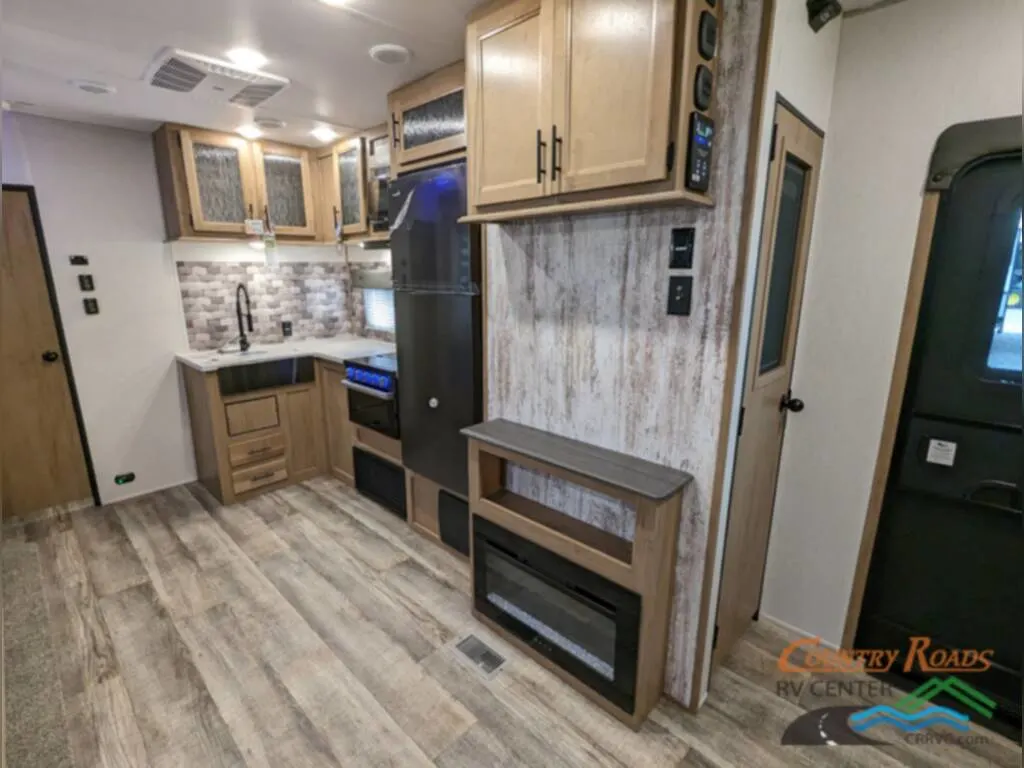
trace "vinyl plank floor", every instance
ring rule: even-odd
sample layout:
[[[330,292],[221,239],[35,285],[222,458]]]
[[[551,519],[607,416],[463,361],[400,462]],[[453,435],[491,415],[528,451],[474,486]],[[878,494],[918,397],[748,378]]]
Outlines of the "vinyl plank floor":
[[[377,766],[463,768],[578,767],[631,768],[847,768],[1008,768],[1020,765],[1020,746],[994,735],[978,746],[912,745],[893,736],[884,747],[787,747],[780,742],[787,725],[808,710],[846,701],[816,694],[808,684],[828,677],[780,673],[776,659],[793,638],[766,622],[757,622],[715,674],[706,704],[696,717],[665,699],[638,731],[630,730],[472,617],[468,563],[415,532],[400,519],[334,479],[321,478],[225,507],[199,485],[175,488],[100,509],[60,509],[26,524],[6,526],[2,546],[7,676],[8,765],[20,768],[193,768],[316,768]],[[500,671],[486,677],[453,647],[472,632],[507,659]]]

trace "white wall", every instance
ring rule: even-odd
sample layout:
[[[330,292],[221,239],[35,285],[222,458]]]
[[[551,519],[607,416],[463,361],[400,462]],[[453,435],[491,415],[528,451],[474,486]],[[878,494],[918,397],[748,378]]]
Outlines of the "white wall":
[[[748,247],[739,345],[740,355],[739,368],[734,386],[731,434],[736,435],[744,379],[743,372],[749,335],[757,259],[759,248],[771,138],[777,96],[782,96],[822,130],[828,130],[832,105],[832,88],[843,20],[834,20],[816,35],[809,26],[805,0],[777,0],[772,26],[772,37],[760,133],[751,237]],[[723,494],[712,593],[712,612],[717,607],[721,560],[723,556],[731,491],[729,483],[734,468],[735,444],[734,439],[727,453],[725,470],[726,486]],[[812,235],[811,259],[818,248],[819,236],[817,232]],[[704,680],[708,680],[711,658],[709,653],[705,660]],[[708,648],[715,622],[709,622]]]
[[[841,641],[880,437],[929,158],[938,135],[951,124],[1021,113],[1022,85],[1021,0],[908,0],[844,21],[821,187],[795,364],[793,390],[808,406],[799,418],[789,419],[778,486],[762,612],[833,644]]]
[[[188,349],[175,267],[163,240],[164,232],[151,139],[145,134],[5,113],[3,131],[3,182],[34,184],[71,361],[102,501],[106,503],[195,479],[194,459],[185,403],[174,354]],[[94,276],[101,313],[96,316],[85,316],[76,276],[84,271]],[[89,256],[89,268],[71,267],[68,256],[74,252]],[[134,484],[115,486],[114,475],[130,471],[137,473]]]

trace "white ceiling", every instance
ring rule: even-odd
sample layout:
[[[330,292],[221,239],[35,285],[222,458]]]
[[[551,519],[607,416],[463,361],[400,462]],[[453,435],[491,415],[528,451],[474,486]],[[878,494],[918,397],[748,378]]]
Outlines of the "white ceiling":
[[[343,8],[328,7],[315,0],[4,0],[1,40],[3,98],[19,111],[148,131],[169,120],[220,130],[233,130],[259,116],[286,120],[286,128],[267,133],[268,138],[315,145],[309,130],[320,124],[330,124],[341,133],[376,125],[386,120],[386,93],[392,89],[463,57],[465,17],[482,0],[349,0]],[[219,58],[235,46],[258,48],[269,60],[264,70],[290,79],[292,84],[253,111],[152,87],[142,79],[157,53],[168,46]],[[412,50],[412,59],[404,65],[386,66],[369,59],[368,48],[377,43],[398,43]],[[72,78],[102,81],[118,89],[113,95],[90,95],[67,83]]]

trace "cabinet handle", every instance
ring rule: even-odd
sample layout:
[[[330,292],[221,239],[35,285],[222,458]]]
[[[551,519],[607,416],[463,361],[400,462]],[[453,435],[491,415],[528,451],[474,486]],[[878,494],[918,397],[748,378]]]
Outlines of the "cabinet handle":
[[[250,219],[254,218],[254,207],[252,203],[249,203],[248,206],[249,217]]]
[[[536,180],[538,184],[542,183],[545,172],[543,165],[546,148],[547,144],[542,139],[542,130],[538,128],[536,135],[536,140],[537,144],[536,151]]]
[[[337,206],[332,206],[333,222],[335,232],[337,232],[338,224],[339,210]]]
[[[271,222],[269,214],[269,210],[268,205],[264,205],[264,219],[268,230],[272,229],[271,228]]]
[[[399,124],[396,118],[396,114],[393,112],[391,116],[392,120],[392,131],[393,139],[392,146],[397,148],[399,145],[399,135],[398,130]]]
[[[266,446],[256,449],[250,449],[248,452],[249,455],[261,454],[272,450],[272,446]]]
[[[551,180],[556,181],[561,170],[561,157],[562,139],[557,134],[557,127],[552,124],[552,165]]]
[[[251,481],[255,481],[273,478],[276,472],[270,471],[271,472],[266,472],[256,475],[251,478]]]

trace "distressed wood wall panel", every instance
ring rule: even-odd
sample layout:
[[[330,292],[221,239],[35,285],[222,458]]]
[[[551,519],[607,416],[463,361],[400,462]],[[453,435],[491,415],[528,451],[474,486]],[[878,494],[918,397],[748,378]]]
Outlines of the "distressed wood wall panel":
[[[712,188],[717,202],[713,209],[654,209],[488,225],[488,418],[504,418],[685,470],[695,477],[684,498],[666,692],[680,701],[688,702],[693,678],[711,492],[718,446],[735,282],[762,7],[762,0],[734,0],[724,6],[716,113],[718,131]],[[633,528],[626,510],[619,521],[607,504],[594,504],[551,481],[540,481],[512,468],[507,482],[543,502],[617,533]],[[692,314],[685,318],[666,315],[671,228],[689,225],[698,227]]]

